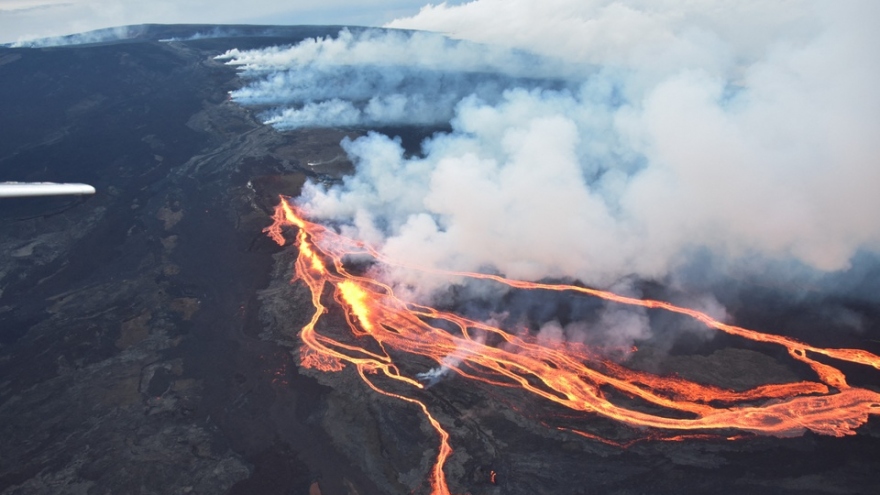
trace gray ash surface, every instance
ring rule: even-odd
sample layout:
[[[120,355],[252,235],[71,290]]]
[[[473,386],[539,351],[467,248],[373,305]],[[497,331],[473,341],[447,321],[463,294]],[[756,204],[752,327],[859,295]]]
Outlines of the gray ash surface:
[[[205,494],[307,494],[318,487],[323,495],[428,493],[427,475],[436,454],[437,440],[417,408],[371,392],[351,370],[326,375],[298,370],[296,332],[310,312],[307,290],[289,282],[294,252],[276,246],[262,234],[278,194],[294,195],[306,179],[334,181],[350,167],[338,142],[364,132],[356,129],[277,132],[228,99],[228,91],[240,85],[234,70],[211,59],[224,50],[294,43],[308,36],[335,34],[339,28],[285,28],[251,37],[242,29],[237,37],[165,42],[156,40],[209,30],[211,26],[151,26],[136,38],[109,43],[38,49],[0,48],[0,180],[88,182],[98,189],[96,197],[5,200],[0,201],[0,479],[0,494],[200,493]],[[454,452],[446,469],[453,492],[477,494],[700,493],[877,493],[880,479],[880,429],[875,418],[849,439],[807,435],[791,439],[755,438],[742,441],[643,442],[622,450],[545,427],[545,419],[569,414],[512,390],[499,390],[453,378],[419,394],[451,433]],[[764,348],[725,349],[725,340],[667,353],[642,353],[633,363],[649,371],[670,372],[735,388],[795,377],[804,370],[781,370],[777,357]],[[749,323],[768,328],[799,309],[781,303],[782,311],[744,314]],[[594,417],[580,421],[614,439],[633,434],[626,427]],[[392,129],[413,141],[435,130]],[[863,310],[873,320],[869,332],[877,333],[876,308]]]

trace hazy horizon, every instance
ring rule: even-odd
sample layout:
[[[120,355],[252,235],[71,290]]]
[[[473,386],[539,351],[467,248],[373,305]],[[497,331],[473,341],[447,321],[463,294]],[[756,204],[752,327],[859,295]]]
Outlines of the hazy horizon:
[[[378,27],[402,17],[415,15],[426,2],[422,0],[368,0],[364,1],[338,0],[319,1],[311,0],[290,3],[273,0],[256,0],[249,2],[244,12],[239,1],[220,0],[216,2],[188,1],[178,2],[162,1],[145,3],[128,0],[10,0],[0,3],[0,43],[12,43],[40,38],[70,35],[100,29],[143,24],[243,24],[266,25],[341,25]],[[451,0],[448,5],[463,3]]]

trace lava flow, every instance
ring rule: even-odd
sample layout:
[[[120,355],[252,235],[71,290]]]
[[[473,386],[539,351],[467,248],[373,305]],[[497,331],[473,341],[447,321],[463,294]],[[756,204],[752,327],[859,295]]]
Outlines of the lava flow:
[[[572,285],[529,282],[480,273],[448,272],[401,264],[387,258],[365,244],[308,221],[283,197],[267,233],[283,246],[285,226],[297,227],[295,277],[309,286],[314,312],[302,331],[301,365],[325,371],[338,371],[351,364],[362,379],[374,391],[418,406],[441,439],[430,480],[433,495],[449,494],[443,467],[452,450],[448,433],[419,398],[381,388],[370,375],[381,374],[403,386],[394,389],[424,389],[424,383],[403,373],[392,355],[421,356],[460,376],[492,385],[518,388],[581,414],[599,415],[641,429],[645,438],[672,440],[713,437],[735,439],[744,435],[730,436],[730,430],[783,437],[801,435],[806,429],[819,434],[837,436],[851,435],[874,414],[880,414],[880,393],[848,384],[843,371],[814,359],[818,356],[880,369],[880,357],[860,349],[819,348],[793,339],[722,323],[701,312],[655,300],[639,299]],[[817,380],[765,385],[741,392],[628,369],[603,357],[584,346],[564,343],[548,347],[527,336],[513,335],[496,326],[397,298],[391,287],[377,280],[349,273],[344,262],[349,255],[369,256],[374,262],[462,278],[490,280],[516,289],[572,292],[622,304],[672,312],[698,320],[709,327],[750,340],[784,347],[791,357],[812,367]],[[344,310],[350,333],[345,339],[331,337],[316,330],[319,320],[327,311],[326,292]],[[649,409],[615,404],[610,393],[635,398],[667,413],[645,412]],[[594,434],[570,428],[559,428],[588,438],[615,443]]]

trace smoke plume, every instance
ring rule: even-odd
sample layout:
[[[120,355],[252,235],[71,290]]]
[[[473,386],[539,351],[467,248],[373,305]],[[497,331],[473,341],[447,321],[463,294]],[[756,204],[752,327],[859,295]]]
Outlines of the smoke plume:
[[[575,84],[571,69],[561,62],[523,52],[453,40],[431,33],[368,30],[354,33],[346,29],[335,38],[309,39],[295,46],[248,51],[231,50],[217,58],[242,68],[241,76],[251,82],[243,88],[232,92],[233,99],[241,104],[265,108],[262,114],[264,121],[280,129],[322,126],[438,125],[449,122],[458,103],[470,96],[497,103],[502,91],[512,87],[535,88],[562,88]],[[536,70],[540,78],[532,77]]]
[[[252,52],[231,51],[222,57],[241,67],[249,84],[232,95],[237,101],[263,109],[264,120],[278,127],[449,123],[451,130],[424,141],[421,155],[407,157],[399,141],[376,132],[343,144],[358,171],[338,185],[307,184],[299,201],[313,217],[333,221],[350,234],[368,240],[390,257],[409,263],[454,270],[490,270],[521,279],[572,278],[605,288],[628,277],[671,281],[693,278],[695,253],[710,261],[705,275],[746,271],[758,276],[792,266],[817,274],[846,272],[857,253],[876,253],[880,247],[880,165],[880,59],[871,52],[880,44],[880,4],[869,1],[715,2],[579,0],[479,0],[461,5],[427,5],[414,17],[393,21],[388,27],[440,31],[450,37],[402,31],[341,32],[337,38],[309,40],[296,46]],[[622,320],[634,339],[645,333],[642,315],[607,313],[607,321]],[[422,286],[411,274],[388,272],[405,287]],[[558,323],[545,334],[577,333]]]

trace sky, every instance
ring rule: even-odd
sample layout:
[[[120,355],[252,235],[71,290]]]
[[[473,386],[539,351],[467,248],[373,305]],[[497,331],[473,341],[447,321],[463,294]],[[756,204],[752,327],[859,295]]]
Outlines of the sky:
[[[150,23],[196,23],[293,25],[300,24],[334,24],[380,26],[396,18],[415,15],[426,2],[422,0],[298,0],[294,1],[272,0],[248,0],[243,13],[241,0],[155,0],[151,1],[131,0],[0,0],[0,44],[42,37],[57,36],[116,26]]]

